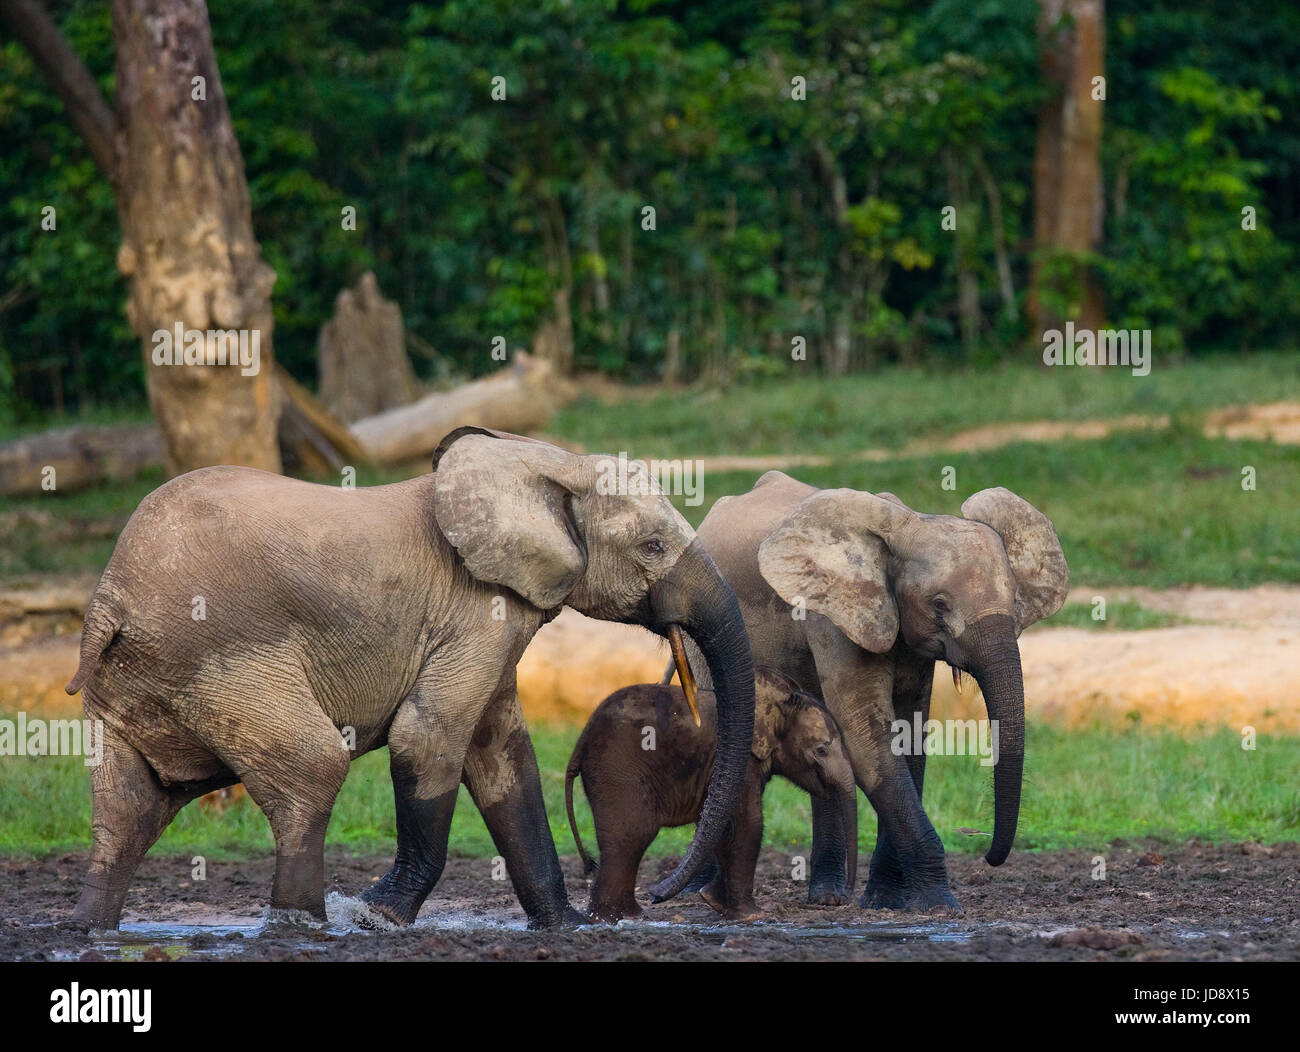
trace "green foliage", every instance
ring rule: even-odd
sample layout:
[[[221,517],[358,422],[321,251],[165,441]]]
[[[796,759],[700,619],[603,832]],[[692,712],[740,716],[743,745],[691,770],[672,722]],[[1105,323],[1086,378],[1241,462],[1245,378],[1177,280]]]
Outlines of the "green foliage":
[[[678,334],[681,376],[758,377],[787,369],[791,335],[805,336],[813,366],[997,360],[1026,339],[1020,308],[1030,264],[1034,124],[1044,93],[1037,57],[1035,0],[846,0],[679,3],[572,0],[360,4],[354,0],[230,0],[211,10],[216,56],[247,169],[257,235],[276,274],[276,353],[300,379],[313,379],[316,336],[340,289],[369,267],[402,307],[408,326],[440,352],[440,370],[487,371],[492,337],[527,346],[561,295],[570,298],[577,366],[648,380],[662,374],[671,330]],[[1157,351],[1274,347],[1296,330],[1300,123],[1293,72],[1300,58],[1300,18],[1290,4],[1253,5],[1248,17],[1213,0],[1151,6],[1120,0],[1108,6],[1104,245],[1098,259],[1111,318],[1125,327],[1153,327]],[[0,52],[0,426],[66,406],[143,404],[141,356],[123,318],[113,197],[24,51],[5,40]],[[96,0],[66,0],[53,6],[64,33],[112,98],[110,10]],[[975,347],[961,348],[956,312],[958,260],[977,277],[983,325]],[[1005,244],[1016,302],[1003,308],[993,249]],[[57,232],[39,229],[44,204],[58,208]],[[941,209],[959,207],[957,233],[940,228]],[[832,361],[835,332],[849,340],[846,360]],[[1241,230],[1244,206],[1256,208],[1257,230]],[[341,211],[356,208],[357,230],[342,229]],[[655,230],[642,229],[644,207],[655,208]]]

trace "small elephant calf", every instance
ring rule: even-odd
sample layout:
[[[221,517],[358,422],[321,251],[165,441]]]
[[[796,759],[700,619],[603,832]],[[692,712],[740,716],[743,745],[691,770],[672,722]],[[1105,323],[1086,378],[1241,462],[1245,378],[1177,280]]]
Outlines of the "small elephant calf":
[[[644,683],[622,689],[607,697],[592,715],[577,742],[566,770],[565,798],[570,825],[587,873],[596,872],[590,907],[592,917],[610,922],[643,915],[634,895],[638,864],[661,828],[696,823],[702,809],[714,761],[716,742],[716,707],[713,693],[701,690],[698,695],[701,725],[697,727],[681,687]],[[762,793],[771,776],[778,773],[815,796],[839,802],[848,853],[849,887],[856,876],[857,796],[853,771],[837,725],[818,698],[797,690],[791,681],[775,669],[756,669],[755,727],[744,787],[728,833],[716,851],[717,875],[700,891],[707,904],[730,920],[751,920],[762,915],[753,898],[753,886],[762,833]],[[577,830],[573,806],[573,782],[580,775],[593,814],[600,857],[598,864],[588,856]]]

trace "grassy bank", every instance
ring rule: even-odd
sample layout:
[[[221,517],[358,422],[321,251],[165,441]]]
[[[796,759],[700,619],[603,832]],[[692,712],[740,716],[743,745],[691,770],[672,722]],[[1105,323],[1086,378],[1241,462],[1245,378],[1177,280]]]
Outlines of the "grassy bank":
[[[813,485],[893,491],[919,511],[957,513],[965,496],[986,486],[1007,485],[1046,512],[1057,525],[1076,582],[1099,586],[1203,584],[1242,587],[1266,581],[1300,582],[1300,545],[1293,527],[1300,459],[1296,446],[1206,438],[1200,433],[1204,415],[1216,407],[1300,398],[1300,359],[1266,356],[1165,367],[1139,379],[1122,370],[1044,369],[1028,365],[983,372],[929,372],[901,369],[835,380],[795,377],[721,391],[660,392],[641,390],[606,399],[586,396],[557,415],[549,434],[584,448],[658,458],[712,454],[807,454],[833,457],[831,465],[789,471]],[[0,519],[0,583],[43,573],[97,573],[111,553],[117,533],[137,503],[164,478],[156,471],[129,483],[64,495],[58,492],[7,501]],[[853,458],[865,447],[895,447],[919,436],[943,435],[993,421],[1109,419],[1133,413],[1170,416],[1171,425],[1163,430],[1117,433],[1103,439],[1011,444],[991,451],[910,456],[875,464]],[[750,489],[759,471],[712,474],[703,479],[703,504],[681,510],[697,524],[717,497]],[[373,484],[405,475],[363,470],[360,482]],[[1242,490],[1244,467],[1254,468],[1255,490]]]
[[[1031,726],[1018,848],[1032,850],[1070,847],[1102,851],[1115,840],[1139,838],[1277,841],[1300,837],[1300,739],[1262,737],[1254,751],[1242,750],[1240,736],[1230,731],[1192,737],[1134,727],[1121,734],[1099,730],[1068,732],[1045,726]],[[0,852],[23,855],[88,847],[90,820],[88,774],[78,758],[0,759]],[[932,757],[927,766],[925,809],[950,851],[982,852],[988,838],[958,833],[961,828],[992,831],[991,773],[975,756]],[[392,851],[396,840],[386,749],[357,760],[337,802],[328,841],[365,853]],[[218,857],[269,852],[273,845],[265,818],[247,799],[217,814],[188,805],[154,850]],[[542,771],[547,810],[559,851],[574,852],[563,804],[563,773],[578,728],[539,727],[532,734]],[[781,780],[771,782],[765,798],[765,844],[793,854],[807,854],[811,818],[808,795]],[[479,857],[497,853],[477,812],[463,788],[451,835],[453,853]],[[690,828],[663,831],[651,853],[676,854],[688,844]],[[860,848],[869,853],[875,840],[875,818],[864,798],[860,800]],[[596,850],[590,814],[579,783],[575,806],[584,843]]]

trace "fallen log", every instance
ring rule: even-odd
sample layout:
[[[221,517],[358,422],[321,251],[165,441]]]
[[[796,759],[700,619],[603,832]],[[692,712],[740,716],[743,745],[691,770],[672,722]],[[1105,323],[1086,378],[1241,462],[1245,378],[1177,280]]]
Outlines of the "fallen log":
[[[542,430],[568,392],[546,361],[519,350],[510,365],[492,375],[445,392],[431,393],[413,403],[359,421],[347,428],[277,364],[274,383],[282,408],[280,436],[286,460],[302,469],[321,473],[360,463],[397,464],[428,456],[445,434],[457,427],[471,424],[518,433]],[[164,461],[164,449],[160,433],[153,424],[97,427],[72,427],[48,431],[0,444],[0,495],[34,494],[50,488],[49,478],[57,491],[71,491],[107,481],[125,481]]]
[[[124,481],[132,479],[146,468],[163,463],[164,450],[161,435],[153,424],[62,428],[32,435],[0,444],[0,495],[34,494],[43,491],[71,491],[106,481]]]
[[[411,404],[357,421],[350,430],[376,463],[398,463],[430,455],[444,435],[457,427],[473,424],[516,433],[540,430],[548,424],[563,395],[549,362],[519,350],[509,366],[488,377],[468,383],[451,391],[432,393]]]

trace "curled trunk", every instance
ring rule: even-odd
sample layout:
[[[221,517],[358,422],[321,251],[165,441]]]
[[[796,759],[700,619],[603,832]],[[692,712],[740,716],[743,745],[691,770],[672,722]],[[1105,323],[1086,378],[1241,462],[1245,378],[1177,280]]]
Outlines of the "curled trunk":
[[[669,625],[677,624],[689,634],[702,653],[711,673],[717,708],[717,744],[714,768],[704,806],[688,853],[671,875],[649,888],[655,903],[676,896],[711,855],[725,832],[742,788],[752,741],[754,714],[754,674],[749,642],[735,595],[697,541],[684,553],[668,577],[653,588],[650,597],[655,629],[665,633]]]

